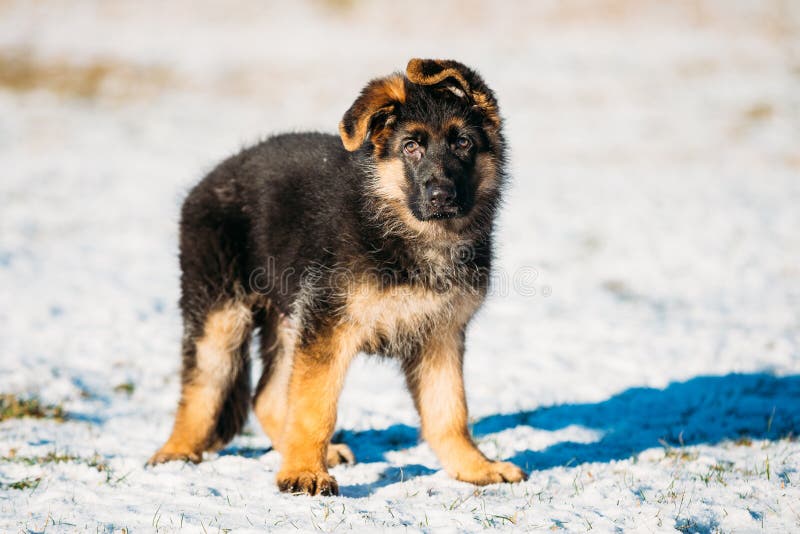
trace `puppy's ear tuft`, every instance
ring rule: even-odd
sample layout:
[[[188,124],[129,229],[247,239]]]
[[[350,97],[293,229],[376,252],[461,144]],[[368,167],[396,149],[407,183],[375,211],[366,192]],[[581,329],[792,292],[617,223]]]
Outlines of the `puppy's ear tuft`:
[[[409,61],[406,71],[406,75],[411,82],[420,85],[437,85],[441,84],[458,96],[460,90],[469,97],[472,103],[483,112],[487,125],[496,129],[500,127],[500,120],[498,104],[494,94],[476,72],[459,62],[451,60],[427,59],[414,58]],[[458,87],[454,87],[451,83],[456,83]]]
[[[344,147],[349,151],[356,151],[369,136],[375,141],[380,137],[379,133],[385,126],[397,107],[403,104],[406,98],[404,76],[398,72],[387,77],[373,80],[367,84],[359,96],[344,115],[339,125],[339,131]]]
[[[414,58],[410,60],[407,66],[406,74],[411,82],[420,85],[436,85],[450,79],[458,83],[462,90],[466,91],[470,91],[470,85],[464,75],[464,71],[470,70],[467,67],[457,62],[449,60],[439,60]]]

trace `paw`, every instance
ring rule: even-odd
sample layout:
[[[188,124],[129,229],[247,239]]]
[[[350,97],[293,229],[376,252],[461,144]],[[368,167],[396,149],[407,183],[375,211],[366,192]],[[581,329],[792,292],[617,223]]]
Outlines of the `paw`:
[[[278,487],[281,492],[296,494],[318,495],[327,496],[338,495],[338,485],[334,477],[325,472],[316,472],[308,470],[290,471],[282,471],[277,474],[277,483]]]
[[[524,471],[515,465],[509,462],[486,462],[486,463],[464,472],[459,471],[455,476],[458,480],[478,485],[485,485],[504,482],[511,483],[527,480],[528,476]]]
[[[155,453],[146,463],[147,466],[153,466],[172,461],[190,462],[195,463],[200,463],[202,459],[202,453],[198,453],[193,451],[185,451],[169,448],[165,446]]]
[[[350,448],[344,444],[334,444],[332,443],[328,446],[326,463],[329,468],[332,467],[343,464],[352,465],[356,463],[355,457]]]

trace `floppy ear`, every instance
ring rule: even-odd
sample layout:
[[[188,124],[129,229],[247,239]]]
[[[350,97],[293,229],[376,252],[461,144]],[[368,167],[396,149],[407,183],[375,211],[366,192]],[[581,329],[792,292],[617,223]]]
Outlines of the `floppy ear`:
[[[496,129],[500,127],[500,120],[498,104],[494,94],[477,73],[457,61],[413,58],[409,61],[406,71],[406,75],[411,82],[420,85],[433,85],[451,83],[445,86],[458,96],[468,98],[472,104],[481,110],[489,126]],[[452,82],[458,85],[453,87]],[[463,91],[463,95],[458,93]]]
[[[339,125],[339,132],[345,148],[349,151],[353,151],[359,148],[368,136],[375,138],[378,131],[385,126],[395,108],[405,102],[405,81],[402,74],[396,73],[387,77],[373,80],[364,88],[359,96],[345,114]]]

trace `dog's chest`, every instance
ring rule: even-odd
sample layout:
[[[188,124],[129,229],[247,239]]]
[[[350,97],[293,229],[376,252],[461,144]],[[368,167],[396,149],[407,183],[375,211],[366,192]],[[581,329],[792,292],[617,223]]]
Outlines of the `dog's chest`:
[[[368,345],[377,337],[392,343],[399,339],[409,339],[440,328],[460,328],[467,322],[480,304],[483,296],[475,292],[455,288],[439,291],[424,287],[411,285],[396,285],[382,287],[375,283],[366,282],[355,285],[348,294],[345,310],[345,320],[357,326],[364,337],[364,343]]]

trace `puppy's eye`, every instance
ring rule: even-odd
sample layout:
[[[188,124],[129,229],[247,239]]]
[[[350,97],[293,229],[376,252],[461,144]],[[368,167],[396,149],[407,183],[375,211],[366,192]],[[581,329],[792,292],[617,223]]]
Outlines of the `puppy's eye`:
[[[420,145],[416,141],[410,140],[403,143],[403,151],[407,154],[411,155],[418,151]]]
[[[472,146],[472,142],[468,137],[464,136],[459,136],[456,140],[456,147],[460,149],[465,150],[471,147]]]

